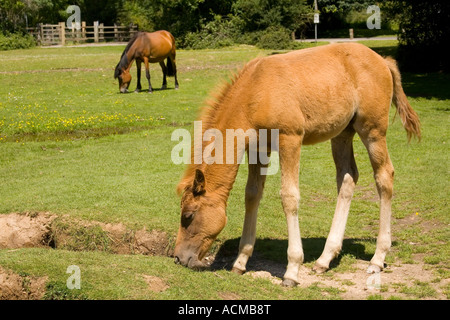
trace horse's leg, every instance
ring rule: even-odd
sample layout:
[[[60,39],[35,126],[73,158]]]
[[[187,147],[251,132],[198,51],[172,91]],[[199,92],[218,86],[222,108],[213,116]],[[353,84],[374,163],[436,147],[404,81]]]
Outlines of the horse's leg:
[[[167,72],[167,68],[163,60],[162,62],[161,60],[160,65],[162,69],[163,75],[163,83],[161,89],[162,90],[167,89],[167,78],[166,80]]]
[[[147,77],[149,87],[148,92],[151,93],[152,93],[153,90],[151,84],[150,77],[149,66],[149,62],[147,57],[144,57],[144,61],[146,72],[146,79]]]
[[[232,271],[239,274],[243,274],[246,270],[246,265],[249,258],[253,252],[256,235],[256,227],[257,213],[260,201],[262,197],[264,185],[266,177],[265,175],[261,175],[261,164],[249,164],[248,166],[249,170],[247,183],[245,191],[245,217],[242,235],[239,246],[239,254],[233,265]]]
[[[141,88],[141,80],[140,82],[141,76],[141,63],[142,61],[138,59],[136,59],[137,75],[137,86],[135,92],[140,92]]]
[[[280,135],[279,140],[279,152],[281,171],[281,188],[280,193],[284,212],[286,217],[288,229],[288,248],[287,252],[288,258],[288,262],[287,269],[283,278],[283,286],[295,286],[298,282],[298,274],[299,268],[303,261],[304,256],[303,251],[300,234],[298,218],[298,212],[300,196],[299,189],[299,170],[300,152],[302,141],[302,136],[292,135]]]
[[[319,273],[321,273],[327,270],[332,259],[338,255],[342,247],[344,233],[354,189],[358,179],[358,172],[353,151],[353,139],[355,132],[353,128],[349,126],[346,130],[336,137],[331,140],[333,158],[336,166],[336,176],[338,195],[337,203],[330,231],[322,254],[315,264],[313,270]]]
[[[393,187],[394,169],[388,153],[386,141],[385,130],[372,130],[369,134],[360,136],[368,151],[373,170],[377,188],[380,199],[380,217],[379,232],[377,240],[376,250],[374,255],[367,270],[368,273],[380,272],[384,267],[384,263],[385,257],[391,246],[391,201],[393,193]]]
[[[175,59],[176,55],[174,52],[170,59],[172,65],[174,77],[175,79],[175,89],[178,89],[179,87],[178,81],[177,78],[177,72],[176,61]]]

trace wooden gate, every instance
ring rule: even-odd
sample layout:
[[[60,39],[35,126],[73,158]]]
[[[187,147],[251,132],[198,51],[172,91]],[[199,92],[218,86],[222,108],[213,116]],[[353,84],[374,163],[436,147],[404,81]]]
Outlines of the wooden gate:
[[[39,45],[64,45],[70,43],[76,44],[80,43],[91,42],[97,43],[107,41],[114,41],[118,42],[127,41],[138,31],[137,25],[123,26],[118,25],[110,26],[104,26],[104,24],[97,21],[91,26],[87,26],[85,22],[82,22],[79,30],[72,28],[66,28],[64,21],[57,24],[40,24],[35,28],[28,28],[28,31],[36,38]]]

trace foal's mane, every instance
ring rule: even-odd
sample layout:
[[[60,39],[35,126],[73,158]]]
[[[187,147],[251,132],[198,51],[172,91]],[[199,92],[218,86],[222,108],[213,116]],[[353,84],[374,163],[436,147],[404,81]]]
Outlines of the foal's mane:
[[[216,122],[217,113],[220,110],[228,96],[232,88],[235,84],[246,72],[249,69],[255,65],[259,62],[261,58],[256,58],[245,65],[240,69],[233,73],[231,75],[228,80],[224,80],[221,84],[217,86],[214,92],[218,93],[210,93],[210,98],[206,100],[205,105],[201,108],[199,120],[202,120],[203,131],[207,129],[212,128]]]
[[[129,64],[128,58],[127,57],[127,53],[137,39],[139,37],[145,33],[141,32],[137,32],[130,40],[124,50],[121,56],[121,58],[115,69],[114,77],[115,79],[120,76],[121,73],[123,68],[127,68]]]
[[[225,80],[212,91],[215,93],[210,93],[210,98],[206,100],[204,105],[200,110],[200,114],[197,121],[202,121],[202,137],[206,129],[214,128],[220,110],[226,105],[226,101],[233,87],[236,83],[246,72],[250,67],[256,64],[260,59],[254,59],[242,68],[231,75],[228,80]],[[192,185],[194,175],[196,169],[204,169],[205,163],[199,164],[194,164],[194,148],[191,148],[191,163],[187,166],[183,176],[176,189],[177,192],[180,196],[186,189],[186,188]],[[190,145],[194,146],[194,141],[192,141]]]

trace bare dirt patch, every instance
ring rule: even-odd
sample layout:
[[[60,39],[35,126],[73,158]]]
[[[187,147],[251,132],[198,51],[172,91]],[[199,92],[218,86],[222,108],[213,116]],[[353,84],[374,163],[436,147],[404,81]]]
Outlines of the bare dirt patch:
[[[160,292],[162,292],[168,289],[169,287],[166,282],[162,279],[158,277],[150,275],[142,275],[144,279],[148,285],[148,287],[151,291],[159,293]]]
[[[377,274],[369,274],[365,271],[369,265],[369,258],[356,258],[354,262],[337,271],[333,267],[324,274],[318,274],[312,271],[313,259],[301,266],[298,276],[299,283],[297,287],[306,288],[317,288],[325,298],[330,295],[330,289],[337,293],[340,298],[347,300],[365,300],[372,297],[386,299],[394,298],[407,299],[437,299],[446,300],[450,283],[450,279],[436,273],[436,269],[425,263],[421,257],[414,255],[414,264],[397,261],[388,264],[382,272]],[[247,263],[247,270],[242,277],[251,277],[257,279],[266,279],[274,285],[281,285],[288,261],[277,260],[265,258],[260,252],[255,251]],[[226,269],[231,269],[238,250],[237,243],[223,245],[222,251],[214,257],[210,257],[212,268],[217,270]]]
[[[46,239],[48,238],[52,221],[57,217],[46,212],[38,213],[27,212],[22,214],[15,213],[0,215],[0,248],[11,248],[36,247],[42,247],[46,246]]]
[[[420,282],[428,285],[437,293],[433,296],[429,297],[425,297],[425,299],[447,299],[444,291],[449,282],[448,279],[438,281],[434,281],[436,278],[433,274],[432,270],[427,270],[424,263],[410,264],[393,264],[388,266],[383,272],[376,274],[367,274],[366,271],[368,265],[368,261],[358,260],[352,267],[353,271],[341,272],[334,272],[331,270],[324,274],[317,274],[312,271],[310,267],[301,266],[298,277],[300,282],[298,286],[304,288],[315,286],[325,289],[332,288],[339,290],[342,298],[346,300],[364,300],[374,295],[381,296],[384,300],[392,297],[396,297],[404,299],[417,299],[418,297],[414,295],[404,293],[403,290],[414,285],[415,283]],[[277,285],[281,285],[283,275],[285,271],[286,265],[265,259],[257,258],[257,260],[249,264],[249,270],[243,275],[252,277],[266,279]],[[328,295],[327,291],[323,289],[323,296]]]
[[[47,281],[47,277],[40,277],[22,276],[5,269],[0,266],[0,300],[37,300],[42,298],[45,292],[45,286]]]

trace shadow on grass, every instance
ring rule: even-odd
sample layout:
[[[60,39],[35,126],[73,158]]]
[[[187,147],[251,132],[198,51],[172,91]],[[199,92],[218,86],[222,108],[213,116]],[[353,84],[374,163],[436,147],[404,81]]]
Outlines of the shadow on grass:
[[[124,93],[117,91],[116,94],[120,95],[125,94],[123,95],[132,94],[140,94],[144,93],[151,94],[156,92],[165,91],[173,91],[178,90],[178,89],[174,87],[160,88],[156,87],[152,87],[152,92],[149,92],[147,87],[146,89],[143,88],[139,91],[138,92],[134,90],[130,89],[129,90],[128,92]]]
[[[247,270],[260,271],[269,271],[273,276],[282,277],[285,271],[287,264],[287,253],[288,241],[277,239],[256,239],[255,248],[253,255],[248,261]],[[330,269],[337,267],[340,263],[341,259],[346,255],[352,255],[357,259],[369,262],[372,257],[373,253],[366,252],[366,242],[371,242],[375,243],[376,239],[345,239],[341,253],[330,263]],[[238,252],[240,238],[236,238],[225,241],[219,249],[214,261],[211,266],[211,270],[218,270],[220,269],[231,270],[233,262],[237,256]],[[326,238],[303,238],[302,243],[305,256],[304,263],[315,262],[320,256],[326,243]]]
[[[420,97],[428,99],[434,98],[440,100],[445,100],[450,99],[450,74],[437,72],[431,73],[411,73],[403,72],[402,75],[402,84],[405,92],[407,96],[412,97]],[[448,107],[447,109],[443,111],[449,111]]]
[[[429,99],[436,98],[434,99],[443,100],[450,99],[450,92],[449,88],[450,82],[450,74],[448,73],[437,72],[427,73],[417,73],[403,72],[402,70],[402,85],[407,96],[412,97],[421,97]],[[398,46],[382,46],[378,47],[374,45],[369,47],[382,56],[389,56],[396,58],[397,56]]]
[[[382,47],[371,47],[372,51],[373,50],[382,56],[385,57],[389,56],[395,58],[397,54],[397,46],[386,46]]]

